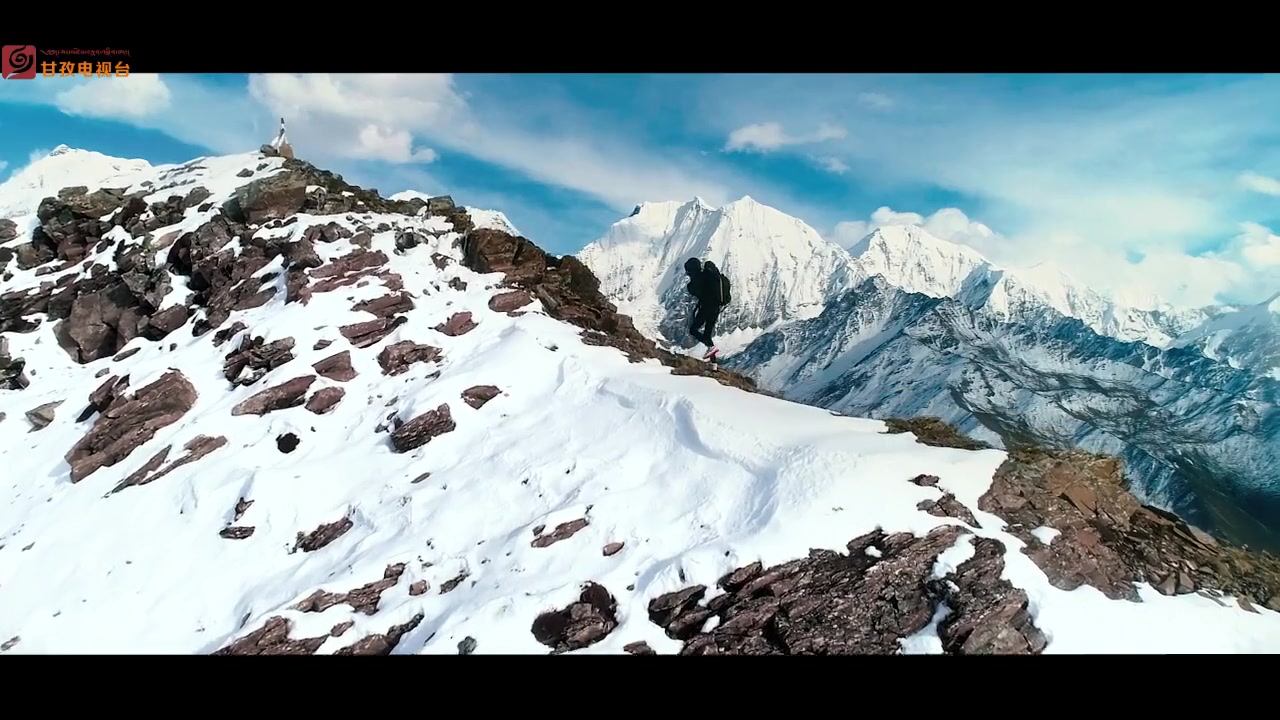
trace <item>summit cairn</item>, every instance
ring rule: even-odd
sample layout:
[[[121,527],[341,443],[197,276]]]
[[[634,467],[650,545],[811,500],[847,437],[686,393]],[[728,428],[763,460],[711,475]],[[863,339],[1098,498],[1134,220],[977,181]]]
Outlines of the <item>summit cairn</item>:
[[[284,118],[281,117],[279,131],[275,138],[268,144],[263,145],[259,150],[264,154],[268,156],[277,156],[292,160],[294,157],[292,146],[288,143]]]

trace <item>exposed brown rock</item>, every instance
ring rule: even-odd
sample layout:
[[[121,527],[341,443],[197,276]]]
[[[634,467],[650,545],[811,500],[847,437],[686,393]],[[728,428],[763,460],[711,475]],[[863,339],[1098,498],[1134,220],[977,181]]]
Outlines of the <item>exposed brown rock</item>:
[[[350,517],[345,517],[334,522],[320,525],[310,533],[299,532],[294,551],[313,552],[327,546],[350,530],[354,524]]]
[[[58,400],[42,404],[25,412],[25,416],[34,431],[43,429],[53,422],[55,418],[55,411],[64,401]]]
[[[248,328],[243,322],[237,321],[228,326],[221,329],[214,333],[212,340],[213,345],[217,347],[229,340],[240,332]]]
[[[532,295],[526,291],[517,289],[496,294],[489,300],[488,307],[495,312],[510,313],[530,303],[533,299]]]
[[[656,655],[656,652],[651,649],[646,641],[639,641],[637,642],[629,643],[623,647],[624,652],[633,655]]]
[[[544,548],[571,537],[575,534],[589,525],[589,521],[584,517],[559,524],[551,533],[537,536],[530,544],[533,548]]]
[[[464,402],[473,408],[478,409],[482,407],[488,402],[501,394],[501,390],[495,386],[489,385],[478,385],[467,389],[462,392],[461,396]]]
[[[29,386],[30,382],[24,371],[25,361],[22,357],[15,358],[11,356],[8,339],[0,335],[0,390],[22,390]]]
[[[920,538],[904,532],[888,536],[878,530],[850,541],[847,555],[828,550],[811,550],[808,557],[765,569],[757,562],[728,574],[717,583],[727,592],[704,606],[698,604],[707,589],[699,585],[657,597],[650,602],[649,617],[673,638],[687,641],[680,654],[787,654],[893,654],[899,650],[901,640],[927,628],[942,602],[952,610],[940,628],[945,653],[1039,653],[1046,640],[1030,623],[1024,594],[1001,579],[1003,547],[979,545],[974,558],[941,581],[931,578],[936,557],[955,543],[962,533],[956,526],[942,526]],[[709,632],[701,631],[711,617],[720,617],[721,623]],[[867,553],[872,546],[879,551],[875,556]]]
[[[440,589],[440,594],[447,594],[455,589],[470,576],[469,572],[465,570],[453,578],[442,583]]]
[[[542,613],[534,620],[531,630],[537,641],[552,648],[553,653],[562,653],[587,647],[600,641],[617,627],[615,598],[602,586],[593,582],[589,582],[584,585],[578,601],[561,610]]]
[[[350,351],[343,351],[316,362],[312,366],[319,375],[338,382],[346,382],[357,377],[358,373],[352,368]]]
[[[224,362],[224,377],[235,385],[247,386],[254,384],[268,373],[294,359],[295,340],[290,336],[268,343],[260,336],[251,338],[246,335],[235,350],[227,355]]]
[[[250,526],[229,526],[218,532],[221,538],[234,540],[247,539],[253,535],[255,528]]]
[[[114,465],[124,459],[135,449],[152,438],[157,431],[175,422],[191,409],[198,397],[194,387],[179,371],[171,370],[157,380],[141,388],[130,397],[117,400],[103,413],[99,415],[90,431],[67,452],[66,459],[71,466],[71,482],[79,482],[100,467]]]
[[[613,542],[605,545],[602,550],[602,554],[607,557],[615,555],[623,549],[625,543],[617,542]]]
[[[887,426],[886,434],[897,434],[910,432],[915,435],[919,443],[931,446],[953,448],[965,450],[979,450],[991,448],[987,444],[968,438],[950,425],[935,417],[919,417],[907,419],[890,418],[884,421]]]
[[[409,596],[419,596],[424,594],[428,591],[430,587],[426,580],[419,580],[412,583],[409,588]]]
[[[395,329],[408,321],[404,316],[396,316],[392,318],[381,318],[375,320],[355,323],[339,328],[341,334],[345,337],[357,348],[364,348],[375,344],[391,334]]]
[[[234,509],[233,521],[238,521],[248,510],[255,502],[242,497],[238,499]]]
[[[183,445],[184,454],[163,468],[159,469],[173,447],[168,445],[155,455],[141,468],[128,476],[113,489],[112,493],[118,492],[128,487],[144,485],[156,481],[178,468],[196,461],[225,446],[228,441],[224,436],[213,437],[204,435],[197,435]]]
[[[410,295],[404,292],[399,292],[360,302],[355,304],[351,310],[361,312],[367,312],[379,318],[388,318],[398,314],[407,312],[413,309],[415,305]]]
[[[317,378],[313,374],[294,378],[283,383],[262,390],[237,404],[231,411],[231,415],[236,416],[250,414],[261,416],[271,412],[303,405],[308,390]]]
[[[443,323],[437,325],[434,329],[443,334],[449,336],[459,336],[469,332],[477,326],[472,317],[472,313],[463,311],[455,313],[447,320]]]
[[[391,442],[396,452],[403,453],[425,445],[434,438],[457,429],[448,405],[443,404],[434,410],[422,414],[402,424],[391,433]]]
[[[416,363],[425,362],[432,362],[438,360],[442,351],[438,348],[405,340],[384,347],[378,354],[377,359],[385,375],[393,376],[405,373]]]
[[[213,655],[313,655],[328,638],[328,634],[317,637],[300,639],[289,639],[290,623],[286,618],[275,616],[269,619],[262,627],[234,641],[228,645],[212,653]]]
[[[385,634],[376,634],[365,637],[353,644],[335,651],[334,655],[356,655],[360,656],[387,655],[396,647],[403,636],[417,627],[424,618],[424,614],[417,614],[407,622],[391,627]]]
[[[383,592],[397,584],[405,569],[404,562],[387,566],[382,579],[369,583],[344,593],[334,593],[317,590],[296,605],[295,609],[304,612],[322,612],[338,604],[347,604],[355,611],[367,615],[375,615]]]
[[[1234,595],[1264,606],[1280,595],[1280,560],[1268,553],[1252,553],[1214,538],[1165,511],[1141,504],[1127,489],[1119,459],[1074,451],[1053,451],[1020,447],[1010,450],[1008,458],[997,471],[990,488],[979,500],[979,509],[996,514],[1011,524],[1009,531],[1029,544],[1022,550],[1044,571],[1055,587],[1070,590],[1087,583],[1114,599],[1139,600],[1135,583],[1147,582],[1164,594],[1184,594],[1201,590]],[[1059,532],[1048,546],[1035,539],[1030,530],[1046,526]]]
[[[951,493],[943,493],[939,499],[921,501],[916,508],[938,517],[949,517],[960,520],[973,528],[982,528],[968,507],[956,499]]]
[[[327,387],[319,390],[308,399],[305,405],[307,410],[316,414],[325,414],[329,412],[342,400],[345,395],[345,391],[341,388],[337,387]]]

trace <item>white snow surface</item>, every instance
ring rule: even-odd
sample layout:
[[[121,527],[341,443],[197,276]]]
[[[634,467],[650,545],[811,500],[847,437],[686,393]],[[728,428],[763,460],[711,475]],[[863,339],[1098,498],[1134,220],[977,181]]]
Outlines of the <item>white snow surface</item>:
[[[231,389],[222,374],[222,358],[240,339],[213,348],[211,334],[192,338],[189,323],[160,342],[132,341],[141,351],[127,359],[76,365],[58,346],[47,323],[31,334],[8,334],[13,355],[27,358],[33,384],[24,391],[0,391],[0,464],[0,642],[14,638],[9,653],[206,653],[259,627],[274,614],[294,621],[291,637],[314,637],[349,619],[356,626],[319,649],[326,654],[423,613],[425,619],[393,652],[455,654],[464,637],[475,638],[477,653],[546,653],[529,631],[536,614],[573,602],[585,580],[601,583],[618,598],[619,628],[580,654],[613,653],[640,639],[662,654],[680,647],[647,618],[646,603],[658,594],[702,583],[757,559],[769,565],[805,555],[810,547],[842,548],[849,539],[872,530],[923,532],[954,520],[916,510],[917,504],[946,490],[971,509],[983,528],[970,533],[999,539],[1008,549],[1005,577],[1027,591],[1034,620],[1051,638],[1047,652],[1259,653],[1280,651],[1280,614],[1263,609],[1255,614],[1196,595],[1165,597],[1143,586],[1141,603],[1112,601],[1088,586],[1069,592],[1052,588],[999,519],[976,508],[1004,454],[926,447],[907,435],[883,435],[884,424],[726,388],[707,378],[674,376],[655,362],[633,364],[615,350],[581,343],[578,330],[547,317],[535,303],[519,318],[487,310],[500,275],[480,276],[455,264],[441,271],[428,259],[434,251],[457,258],[452,232],[396,256],[393,229],[372,238],[416,297],[408,322],[374,348],[353,349],[336,327],[369,318],[350,306],[386,292],[376,284],[315,295],[310,305],[283,304],[283,291],[268,305],[232,315],[268,341],[293,336],[297,358],[251,387]],[[103,369],[129,376],[137,389],[171,369],[179,368],[201,393],[196,407],[118,464],[71,485],[63,456],[94,421],[74,422]],[[317,416],[300,407],[259,416],[231,416],[232,406],[265,387],[310,372],[309,364],[349,348],[358,377],[344,384],[320,378],[311,389],[340,385],[347,395],[331,414]],[[395,454],[375,427],[393,407],[406,417],[449,403],[458,428],[407,454]],[[230,444],[149,484],[106,494],[159,450],[202,434],[227,437]],[[381,578],[388,564],[408,563],[372,617],[340,604],[318,614],[290,609],[317,588],[341,593]],[[444,361],[387,378],[374,360],[381,346],[404,339],[440,346]],[[249,155],[200,160],[214,206],[247,180],[234,174],[262,161]],[[290,553],[297,534],[347,516],[353,529],[319,551]],[[545,549],[530,547],[534,529],[584,517],[590,526]],[[431,329],[455,311],[472,311],[479,326],[460,337],[446,337]],[[477,384],[495,384],[504,392],[477,411],[459,401],[460,391]],[[257,528],[249,539],[219,538],[241,497],[254,502],[237,524]],[[367,222],[441,230],[443,219],[370,215]],[[24,411],[63,399],[51,425],[33,432]],[[941,652],[935,628],[903,643],[903,652]],[[300,216],[295,224],[274,230],[299,235],[312,224],[348,223],[344,216]],[[972,553],[967,534],[937,562],[942,574]],[[289,431],[302,438],[298,449],[282,455],[274,438]],[[343,240],[316,247],[327,260],[352,250]],[[907,480],[923,472],[941,477],[938,488],[918,487]],[[100,165],[81,175],[67,170],[66,184],[89,184]],[[439,587],[465,570],[469,578],[447,595]],[[419,579],[431,584],[428,593],[411,597],[408,586]],[[26,203],[20,192],[0,192],[0,204]],[[608,542],[625,542],[622,552],[606,558],[600,549]],[[39,282],[24,271],[5,290]],[[447,287],[454,275],[468,282],[465,292]],[[203,221],[193,208],[184,224]]]

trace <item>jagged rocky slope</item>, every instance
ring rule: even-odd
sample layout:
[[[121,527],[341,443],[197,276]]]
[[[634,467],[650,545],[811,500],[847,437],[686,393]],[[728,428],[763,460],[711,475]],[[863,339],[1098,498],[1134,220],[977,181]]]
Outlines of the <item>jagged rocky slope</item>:
[[[1280,646],[1280,562],[1221,543],[1167,514],[1140,505],[1123,487],[1115,461],[1074,452],[985,450],[938,422],[857,420],[767,396],[745,377],[666,352],[644,337],[602,294],[594,274],[573,257],[557,258],[444,199],[389,201],[302,162],[252,153],[170,167],[113,169],[46,197],[8,195],[11,223],[0,249],[0,378],[0,460],[8,469],[0,488],[0,652],[213,652],[225,654],[556,652],[831,654],[859,652],[1034,653],[1100,651],[1267,652]],[[53,159],[91,161],[67,149]]]
[[[1280,327],[1271,302],[1252,308],[1180,309],[1152,302],[1146,310],[1123,305],[1077,285],[1048,268],[1012,271],[997,267],[971,249],[935,238],[917,226],[879,228],[851,249],[833,284],[820,285],[781,270],[770,282],[784,294],[791,288],[823,289],[819,315],[780,322],[724,362],[791,399],[857,416],[935,415],[990,443],[1031,442],[1122,456],[1130,482],[1144,498],[1228,537],[1275,550],[1280,548],[1280,488],[1273,479],[1280,468],[1280,419],[1274,370]],[[630,218],[615,225],[607,241],[591,245],[582,257],[606,274],[605,291],[630,299],[651,277],[626,277],[613,270],[624,259],[634,268],[648,267],[638,257],[666,257],[683,243],[678,234],[640,234],[624,245],[614,239],[636,223]],[[738,223],[738,230],[719,252],[727,257],[750,257],[775,244],[771,229]],[[671,319],[681,317],[675,303],[663,300],[639,311]],[[656,325],[673,340],[685,338],[681,322]],[[728,260],[720,264],[738,286],[748,282]],[[842,249],[827,243],[820,258]]]

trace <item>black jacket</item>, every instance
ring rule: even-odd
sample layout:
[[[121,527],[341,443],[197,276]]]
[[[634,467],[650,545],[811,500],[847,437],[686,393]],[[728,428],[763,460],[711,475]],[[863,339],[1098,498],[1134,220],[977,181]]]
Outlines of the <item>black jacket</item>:
[[[687,291],[697,300],[699,305],[706,307],[712,306],[720,307],[720,276],[718,271],[700,269],[690,273],[690,279],[686,287]]]

